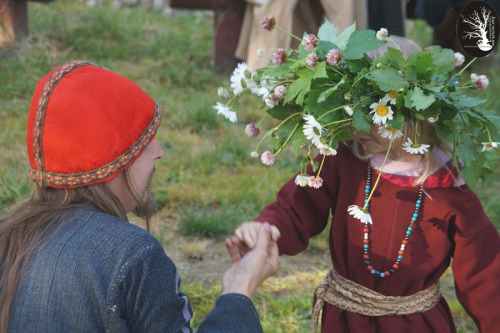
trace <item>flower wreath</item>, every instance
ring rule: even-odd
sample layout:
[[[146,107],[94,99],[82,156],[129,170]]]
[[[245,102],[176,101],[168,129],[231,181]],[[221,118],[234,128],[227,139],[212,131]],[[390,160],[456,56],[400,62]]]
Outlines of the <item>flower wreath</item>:
[[[322,164],[313,160],[317,152],[325,157],[336,154],[339,142],[353,139],[351,128],[368,133],[373,124],[378,125],[381,135],[392,140],[402,136],[400,129],[405,121],[427,121],[433,126],[437,135],[449,141],[453,147],[453,162],[468,183],[490,175],[498,156],[499,143],[493,139],[498,133],[500,118],[482,107],[484,100],[470,94],[474,90],[485,90],[489,83],[487,76],[472,74],[468,80],[460,80],[464,71],[475,59],[471,61],[459,71],[465,60],[463,55],[438,46],[431,46],[420,52],[413,53],[406,59],[397,45],[384,28],[377,32],[370,30],[355,30],[354,24],[340,34],[330,22],[326,21],[320,28],[317,36],[305,33],[303,37],[291,36],[302,41],[297,49],[278,49],[267,67],[252,72],[245,63],[240,63],[230,77],[232,97],[226,88],[220,87],[218,93],[220,98],[227,99],[226,103],[218,102],[212,107],[232,122],[238,121],[234,107],[242,94],[249,92],[262,99],[268,115],[278,120],[279,124],[264,134],[252,156],[259,157],[266,166],[274,164],[276,156],[288,145],[293,145],[301,158],[301,173],[296,179],[297,185],[318,188],[323,184],[320,175]],[[403,144],[403,149],[412,154],[422,154],[429,150],[429,143],[421,142],[417,128],[414,135]],[[378,49],[383,43],[390,43],[386,53],[375,59],[369,58],[365,53]],[[276,24],[275,18],[264,18],[261,23],[263,28],[270,31],[275,28],[288,34]],[[258,150],[264,139],[269,139],[274,146],[274,153],[268,150],[259,155]],[[250,136],[258,136],[260,131],[256,125],[249,123],[244,131]],[[305,175],[307,164],[312,166],[315,176]]]

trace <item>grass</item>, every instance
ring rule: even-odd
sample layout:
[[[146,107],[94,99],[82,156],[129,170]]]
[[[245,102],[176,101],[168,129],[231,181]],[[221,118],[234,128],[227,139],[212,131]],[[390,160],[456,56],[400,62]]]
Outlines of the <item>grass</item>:
[[[185,252],[195,256],[203,254],[205,247],[231,233],[240,222],[255,217],[265,204],[272,201],[281,184],[297,171],[295,155],[290,150],[279,156],[277,168],[266,167],[248,156],[258,142],[244,135],[244,123],[259,120],[261,111],[254,100],[248,99],[246,112],[239,112],[240,123],[231,126],[210,107],[216,100],[217,87],[227,82],[228,77],[214,75],[212,49],[213,17],[207,12],[177,12],[172,17],[153,11],[144,12],[137,8],[113,10],[109,1],[100,7],[86,8],[79,1],[59,0],[49,4],[29,3],[30,37],[0,52],[0,147],[0,212],[30,193],[31,185],[26,176],[29,168],[25,151],[26,118],[32,93],[38,79],[51,69],[70,60],[83,59],[105,66],[133,80],[157,100],[165,113],[157,136],[165,151],[165,157],[157,164],[157,174],[153,185],[160,208],[160,225],[153,232],[166,248],[182,239]],[[303,332],[309,330],[311,296],[313,288],[326,272],[323,268],[313,271],[294,271],[294,265],[285,266],[283,275],[269,279],[254,297],[266,332]],[[195,311],[193,324],[196,328],[210,310],[220,292],[220,277],[211,283],[187,274],[184,278],[183,289],[188,291]],[[489,76],[491,84],[487,91],[488,106],[500,110],[500,101],[494,94],[500,90],[500,68],[497,54],[474,64],[474,69]],[[499,228],[500,214],[500,180],[496,177],[486,184],[480,184],[478,193],[487,213]],[[460,330],[467,333],[473,326],[451,293],[448,297]],[[425,47],[430,41],[430,29],[422,21],[415,21],[409,35]],[[316,257],[328,252],[327,234],[323,234],[312,240],[307,254]],[[194,247],[200,238],[203,246]]]

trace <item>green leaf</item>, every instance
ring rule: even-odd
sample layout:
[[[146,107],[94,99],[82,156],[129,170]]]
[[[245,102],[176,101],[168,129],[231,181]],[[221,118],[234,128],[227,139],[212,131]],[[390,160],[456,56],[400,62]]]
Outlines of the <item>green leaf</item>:
[[[335,86],[324,91],[322,91],[317,100],[318,103],[321,103],[325,101],[331,94],[337,90],[339,86],[345,83],[345,81],[343,77]]]
[[[433,58],[433,62],[436,67],[436,73],[446,75],[455,69],[454,51],[450,49],[443,49],[438,46],[432,46],[428,49]]]
[[[410,91],[408,91],[407,95],[412,103],[413,108],[414,106],[417,111],[422,110],[423,110],[429,107],[436,99],[434,95],[425,95],[425,94],[421,88],[417,87]]]
[[[387,42],[380,40],[378,40],[375,35],[375,32],[371,30],[358,30],[353,32],[350,36],[345,49],[343,56],[346,59],[358,59],[364,57],[365,53],[376,49]]]
[[[312,79],[316,73],[314,71],[308,68],[297,70],[296,74],[300,77],[292,83],[287,90],[285,97],[284,104],[288,103],[290,101],[295,99],[295,104],[302,105],[305,95],[310,89]]]
[[[292,63],[288,63],[282,64],[284,65],[274,67],[270,67],[263,72],[264,77],[265,76],[276,77],[283,77],[293,71],[290,67]]]
[[[281,127],[278,132],[278,139],[281,146],[286,146],[289,142],[290,144],[291,137],[295,131],[300,128],[299,124],[302,120],[301,117],[294,117],[287,121],[286,124]]]
[[[327,78],[328,76],[326,70],[326,62],[322,61],[324,62],[318,62],[315,67],[314,70],[314,74],[313,78]]]
[[[406,79],[410,81],[423,80],[428,80],[433,76],[433,72],[428,69],[432,67],[433,60],[432,55],[428,53],[413,53],[409,56],[403,71],[406,75]]]
[[[274,118],[279,120],[283,120],[287,118],[291,115],[298,112],[301,112],[301,108],[298,106],[287,105],[283,105],[279,104],[281,105],[276,105],[276,106],[267,110],[267,113]]]
[[[321,26],[318,31],[318,38],[323,41],[327,41],[331,42],[335,44],[334,40],[337,38],[338,31],[336,27],[327,19],[326,19],[324,23]]]
[[[335,44],[341,49],[345,48],[351,35],[355,30],[356,32],[356,25],[354,22],[353,24],[345,29],[344,30],[341,34],[332,41]]]
[[[456,92],[454,92],[449,94],[449,96],[459,105],[457,106],[466,107],[475,107],[487,101],[474,97],[460,94]]]
[[[374,71],[369,74],[372,79],[376,82],[380,89],[386,92],[393,90],[397,91],[408,86],[408,82],[399,74],[397,70],[393,69],[379,69]]]
[[[370,63],[364,59],[352,59],[344,62],[345,65],[349,68],[352,73],[356,73],[360,71],[365,68],[369,68],[370,67]]]
[[[356,130],[367,133],[369,133],[371,129],[371,122],[367,119],[368,115],[364,113],[362,109],[357,107],[356,107],[353,114],[353,119],[352,124]]]

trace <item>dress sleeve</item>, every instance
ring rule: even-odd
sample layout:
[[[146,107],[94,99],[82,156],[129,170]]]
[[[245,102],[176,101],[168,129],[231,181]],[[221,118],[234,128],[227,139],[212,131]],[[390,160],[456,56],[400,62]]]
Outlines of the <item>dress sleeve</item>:
[[[328,222],[329,213],[335,199],[331,193],[337,182],[332,171],[333,165],[331,158],[326,158],[321,175],[325,183],[320,188],[304,187],[295,184],[295,176],[282,186],[277,195],[276,201],[268,205],[255,220],[261,222],[267,222],[277,227],[280,231],[281,235],[278,244],[280,255],[294,255],[304,250],[308,246],[309,238],[322,232],[326,226]],[[318,156],[315,160],[321,163],[321,156]],[[312,171],[308,167],[307,174],[312,175]]]
[[[472,193],[461,204],[460,213],[455,216],[454,249],[452,265],[457,297],[465,309],[475,322],[481,332],[500,332],[500,307],[498,306],[500,298],[500,289],[498,285],[500,274],[500,238],[498,232],[486,215],[478,198]]]
[[[205,319],[199,327],[198,333],[209,333],[232,332],[263,333],[258,314],[251,300],[244,295],[232,293],[230,294],[226,294],[219,297],[214,308]]]

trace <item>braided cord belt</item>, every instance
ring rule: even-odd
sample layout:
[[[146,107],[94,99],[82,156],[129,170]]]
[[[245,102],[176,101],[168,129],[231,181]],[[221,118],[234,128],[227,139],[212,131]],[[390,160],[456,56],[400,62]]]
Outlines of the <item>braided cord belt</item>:
[[[332,267],[325,278],[315,290],[312,305],[313,310],[312,319],[312,332],[316,333],[320,313],[324,306],[325,302],[344,310],[368,316],[378,316],[403,315],[427,311],[436,305],[439,301],[440,297],[439,284],[437,283],[415,294],[408,296],[386,296],[360,285],[341,276]]]

